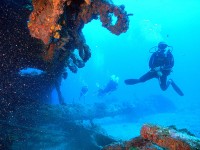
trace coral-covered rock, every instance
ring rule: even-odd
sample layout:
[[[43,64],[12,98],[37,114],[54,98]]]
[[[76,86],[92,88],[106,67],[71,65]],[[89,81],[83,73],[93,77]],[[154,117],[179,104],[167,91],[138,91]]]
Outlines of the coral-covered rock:
[[[107,146],[106,147],[105,146],[103,150],[162,150],[164,149],[152,143],[151,141],[143,139],[144,138],[138,137],[136,138],[134,138],[129,141],[115,143]]]
[[[57,23],[60,16],[63,12],[64,2],[65,4],[66,0],[51,0],[53,1],[45,0],[33,0],[33,5],[34,9],[29,18],[29,22],[28,25],[30,32],[31,35],[36,38],[40,39],[46,44],[48,44],[50,40],[51,35],[52,36],[55,38],[59,39],[60,37],[59,31],[61,30],[61,26],[58,24]]]
[[[134,138],[128,141],[120,142],[109,145],[105,147],[104,146],[104,150],[125,150],[125,149],[129,150],[133,149],[146,150],[162,150],[166,149],[173,150],[196,150],[200,149],[200,139],[196,137],[190,135],[186,132],[181,132],[173,128],[167,127],[168,128],[147,124],[145,124],[141,129],[141,136],[139,137]]]
[[[200,148],[200,139],[197,138],[193,136],[191,136],[185,133],[179,132],[175,130],[170,128],[166,128],[147,124],[149,125],[144,125],[141,130],[141,136],[145,139],[147,139],[160,146],[171,150],[187,150],[196,149],[197,147]]]
[[[45,95],[50,95],[51,91],[45,87],[51,87],[51,89],[56,86],[59,92],[61,79],[66,72],[67,68],[76,73],[78,69],[84,67],[86,62],[88,61],[91,56],[91,50],[87,44],[82,32],[84,25],[94,19],[98,19],[98,16],[105,19],[99,19],[103,22],[103,26],[110,30],[112,33],[118,34],[125,32],[128,28],[128,18],[125,11],[120,7],[115,6],[114,4],[106,0],[26,0],[14,0],[10,1],[6,0],[0,0],[0,10],[1,14],[0,19],[0,50],[1,68],[0,72],[3,76],[0,80],[3,86],[1,92],[11,95],[14,93],[18,93],[20,95],[35,95],[33,93],[32,86],[24,86],[27,80],[31,81],[32,77],[28,79],[20,76],[18,74],[21,69],[28,68],[36,68],[46,72],[46,83],[42,82],[44,78],[40,76],[37,79],[38,83],[43,83],[45,86],[37,86],[44,90],[37,90],[40,91],[44,91],[42,95],[37,93],[38,95],[38,99],[42,99],[46,97]],[[118,20],[124,24],[118,24],[112,25],[110,15],[114,15],[118,18],[123,18]],[[112,32],[112,26],[114,26],[116,32]],[[24,94],[24,90],[29,94]],[[18,82],[19,77],[21,85]]]
[[[40,39],[46,45],[46,49],[44,49],[45,54],[43,58],[46,60],[52,60],[55,54],[55,50],[63,51],[61,56],[63,61],[62,54],[67,61],[68,59],[72,58],[73,60],[74,65],[68,65],[70,66],[76,66],[79,68],[83,67],[85,62],[89,59],[91,55],[90,51],[89,46],[86,45],[84,37],[82,33],[82,29],[86,23],[90,22],[92,19],[97,19],[99,15],[102,23],[102,26],[108,29],[114,34],[118,35],[127,31],[129,23],[128,16],[123,6],[118,7],[106,1],[98,0],[91,1],[87,0],[83,1],[79,0],[70,1],[72,0],[55,0],[51,1],[41,0],[34,0],[33,5],[34,9],[29,18],[28,27],[30,31],[31,36]],[[74,55],[72,54],[75,49],[79,49],[79,54],[82,60],[79,60],[77,57],[70,57]],[[112,24],[112,16],[117,18],[116,24]],[[73,67],[72,72],[76,72],[77,68]],[[52,42],[54,46],[52,46]]]

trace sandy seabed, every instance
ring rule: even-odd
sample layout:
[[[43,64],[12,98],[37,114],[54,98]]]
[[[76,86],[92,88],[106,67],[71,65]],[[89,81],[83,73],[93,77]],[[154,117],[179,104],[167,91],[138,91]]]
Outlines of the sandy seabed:
[[[136,121],[133,121],[127,120],[126,116],[120,116],[111,118],[107,118],[96,120],[94,122],[101,126],[105,131],[107,134],[117,139],[126,140],[128,140],[132,138],[140,135],[140,130],[143,124],[147,123],[154,124],[162,126],[168,126],[175,125],[177,129],[181,129],[185,128],[193,134],[197,136],[198,137],[200,137],[200,120],[199,113],[200,115],[200,110],[195,110],[191,112],[184,111],[186,112],[168,113],[163,113],[151,115],[143,117]]]

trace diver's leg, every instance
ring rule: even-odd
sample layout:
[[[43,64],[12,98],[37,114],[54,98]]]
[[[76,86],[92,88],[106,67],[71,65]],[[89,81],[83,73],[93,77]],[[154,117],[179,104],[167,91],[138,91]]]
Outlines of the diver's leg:
[[[148,72],[138,79],[126,79],[125,82],[124,80],[125,84],[129,85],[133,85],[141,82],[144,82],[150,79],[157,77],[157,73],[154,71],[150,71]]]
[[[123,81],[125,82],[125,84],[129,85],[133,85],[139,83],[139,79],[127,79]]]
[[[141,82],[146,82],[146,81],[151,79],[157,77],[157,73],[154,71],[150,71],[148,72],[138,79],[138,83]]]
[[[167,75],[163,74],[162,76],[157,79],[159,79],[159,83],[161,88],[163,91],[167,90],[167,89],[169,86],[171,82],[171,80],[167,81]]]

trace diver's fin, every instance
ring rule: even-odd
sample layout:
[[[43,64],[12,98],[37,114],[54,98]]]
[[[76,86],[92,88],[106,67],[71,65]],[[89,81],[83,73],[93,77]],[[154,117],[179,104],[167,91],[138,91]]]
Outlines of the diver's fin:
[[[123,81],[125,82],[125,84],[129,85],[133,85],[139,83],[139,79],[127,79]]]
[[[173,88],[180,96],[184,96],[184,94],[179,87],[175,84],[173,80],[171,80],[171,84]]]

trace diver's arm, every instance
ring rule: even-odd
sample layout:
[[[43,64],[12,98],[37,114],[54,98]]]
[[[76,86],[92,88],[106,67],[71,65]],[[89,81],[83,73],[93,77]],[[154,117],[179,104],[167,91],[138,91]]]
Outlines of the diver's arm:
[[[151,56],[150,60],[149,61],[149,68],[154,69],[154,64],[155,58],[155,54],[154,52]]]
[[[172,69],[174,65],[174,58],[172,54],[170,53],[168,57],[168,60],[166,65],[165,63],[162,67],[162,70],[172,70]]]

